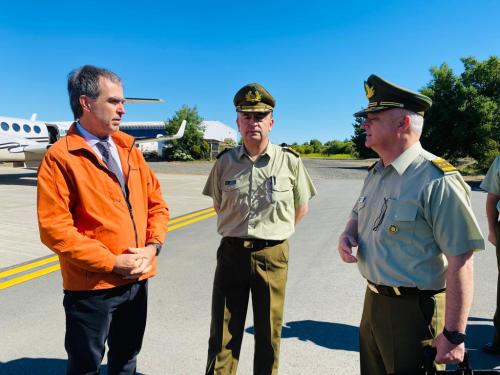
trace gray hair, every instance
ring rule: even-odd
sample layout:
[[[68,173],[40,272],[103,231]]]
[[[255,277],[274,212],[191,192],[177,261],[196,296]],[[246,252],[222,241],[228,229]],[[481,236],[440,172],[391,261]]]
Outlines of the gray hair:
[[[100,86],[99,81],[100,77],[104,77],[114,83],[119,84],[122,82],[119,76],[108,70],[90,65],[86,65],[69,72],[67,86],[70,102],[71,109],[75,120],[80,118],[83,112],[80,103],[79,99],[82,94],[93,99],[97,99],[100,94]]]
[[[406,109],[399,109],[398,114],[400,117],[409,116],[410,118],[410,127],[413,133],[414,133],[419,136],[422,134],[424,120],[423,116],[420,115],[414,112],[410,111]]]

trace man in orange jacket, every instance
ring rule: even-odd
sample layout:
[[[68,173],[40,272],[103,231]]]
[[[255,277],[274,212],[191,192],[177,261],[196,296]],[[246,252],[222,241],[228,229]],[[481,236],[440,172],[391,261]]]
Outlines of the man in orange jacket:
[[[38,179],[38,218],[41,241],[59,256],[63,281],[66,322],[65,348],[68,354],[68,374],[98,374],[104,353],[106,339],[108,343],[108,374],[136,374],[136,359],[141,347],[146,322],[147,300],[147,280],[156,274],[156,259],[165,237],[169,213],[162,196],[159,183],[134,144],[133,138],[119,131],[120,121],[125,112],[123,90],[120,78],[108,70],[86,65],[70,73],[68,80],[68,90],[75,121],[66,135],[50,148],[40,165]]]

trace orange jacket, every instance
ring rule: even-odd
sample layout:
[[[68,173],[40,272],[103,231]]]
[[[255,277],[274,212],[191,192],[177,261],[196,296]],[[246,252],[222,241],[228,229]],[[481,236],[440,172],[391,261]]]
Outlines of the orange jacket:
[[[89,290],[110,288],[132,282],[112,272],[116,255],[121,254],[130,247],[143,247],[148,242],[163,243],[166,234],[169,212],[161,193],[159,182],[144,160],[140,151],[136,148],[132,137],[119,131],[111,135],[118,149],[125,180],[129,189],[128,205],[117,180],[104,163],[92,150],[73,124],[69,130],[67,136],[60,139],[47,152],[40,166],[38,174],[38,219],[41,241],[48,247],[59,255],[64,290]],[[154,276],[156,272],[156,258],[152,270],[140,278],[141,280]]]

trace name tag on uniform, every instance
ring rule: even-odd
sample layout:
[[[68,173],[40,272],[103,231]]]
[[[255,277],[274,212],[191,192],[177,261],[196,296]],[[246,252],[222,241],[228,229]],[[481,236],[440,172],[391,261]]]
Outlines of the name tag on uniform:
[[[232,186],[236,185],[236,180],[234,179],[232,180],[225,180],[224,185],[227,186]]]

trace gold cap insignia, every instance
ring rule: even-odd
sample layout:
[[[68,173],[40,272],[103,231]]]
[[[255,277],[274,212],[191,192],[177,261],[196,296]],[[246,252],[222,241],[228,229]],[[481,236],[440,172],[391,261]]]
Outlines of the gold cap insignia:
[[[373,86],[369,86],[367,82],[365,82],[364,85],[366,96],[369,100],[375,93],[375,88]]]
[[[388,230],[390,234],[394,234],[398,233],[399,229],[396,225],[393,224],[389,226]]]
[[[262,98],[262,96],[259,92],[258,90],[254,89],[252,90],[250,90],[245,96],[245,100],[248,102],[260,102]]]

